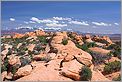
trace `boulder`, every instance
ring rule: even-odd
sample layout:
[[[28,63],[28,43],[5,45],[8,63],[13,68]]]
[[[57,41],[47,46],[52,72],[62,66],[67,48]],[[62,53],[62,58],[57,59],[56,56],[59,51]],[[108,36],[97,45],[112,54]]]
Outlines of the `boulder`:
[[[50,47],[49,44],[47,44],[45,49],[45,53],[48,53],[50,51]]]
[[[5,72],[2,72],[1,77],[2,75],[2,81],[6,78],[7,74],[7,71],[3,71]]]
[[[102,39],[106,41],[110,44],[112,44],[113,43],[108,36],[103,36]]]
[[[22,44],[23,43],[19,43],[17,46],[18,49]]]
[[[36,36],[35,32],[28,32],[24,35],[26,36],[33,37],[31,36]]]
[[[92,65],[92,61],[87,58],[85,58],[81,56],[75,56],[76,60],[81,63],[89,67]]]
[[[90,38],[88,39],[86,39],[86,42],[90,43],[95,41],[90,40],[92,39]]]
[[[97,42],[101,42],[105,44],[111,44],[113,43],[111,39],[107,36],[101,36],[103,37],[95,36],[92,38],[92,40]],[[107,42],[108,43],[106,43],[106,42]]]
[[[33,40],[31,39],[36,40],[37,38],[37,36],[33,36],[29,37],[25,40]]]
[[[27,48],[29,49],[27,50],[33,51],[33,50],[35,46],[35,44],[29,44]]]
[[[12,48],[12,45],[7,44],[3,44],[5,45],[5,49]]]
[[[12,37],[15,38],[20,38],[24,37],[24,34],[14,33],[16,34]]]
[[[6,79],[7,79],[11,80],[13,76],[14,75],[10,72],[9,72],[6,77]]]
[[[4,59],[6,56],[8,52],[8,49],[6,49],[2,51],[1,54],[1,60],[5,60]]]
[[[80,35],[76,35],[75,37],[76,41],[78,41],[82,40],[82,36]]]
[[[9,60],[8,61],[10,65],[13,65],[17,64],[21,65],[21,63],[19,57],[14,55],[15,54],[13,54],[9,56]]]
[[[80,75],[74,73],[67,70],[63,71],[59,73],[64,76],[72,79],[76,81],[80,81]]]
[[[16,77],[21,77],[29,75],[31,73],[32,69],[31,65],[26,65],[26,66],[19,68],[17,72],[15,74]]]
[[[56,55],[55,53],[48,53],[47,56],[48,56],[52,59],[55,59]]]
[[[41,59],[46,57],[48,55],[44,54],[38,54],[40,55],[35,55],[34,54],[33,59],[39,61],[37,60],[41,60]]]
[[[88,34],[86,34],[85,37],[86,39],[90,39],[92,37]]]
[[[71,60],[73,61],[65,62],[63,64],[62,71],[59,73],[64,76],[75,80],[78,81],[80,80],[80,76],[79,73],[81,69],[84,65],[80,63],[76,60]]]
[[[45,36],[47,34],[42,30],[36,30],[34,31],[36,35],[37,36]]]
[[[73,81],[70,79],[60,75],[59,72],[59,70],[56,70],[60,67],[59,66],[61,59],[56,59],[58,60],[53,60],[47,63],[48,64],[44,63],[37,62],[34,64],[32,64],[36,66],[35,67],[32,71],[30,75],[23,77],[15,81]]]

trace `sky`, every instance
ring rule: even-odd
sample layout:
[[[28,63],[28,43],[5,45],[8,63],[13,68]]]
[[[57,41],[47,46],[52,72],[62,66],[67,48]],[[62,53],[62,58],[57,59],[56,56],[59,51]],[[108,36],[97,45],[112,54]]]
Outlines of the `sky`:
[[[2,29],[11,29],[28,28],[30,29],[37,28],[45,30],[53,29],[54,30],[61,30],[74,31],[78,31],[86,33],[105,33],[103,34],[110,33],[120,33],[120,9],[121,5],[120,1],[85,1],[71,1],[73,2],[64,1],[58,2],[60,1],[55,2],[57,1],[48,2],[50,1],[14,1],[2,1],[1,5],[2,5],[1,9],[2,17]]]

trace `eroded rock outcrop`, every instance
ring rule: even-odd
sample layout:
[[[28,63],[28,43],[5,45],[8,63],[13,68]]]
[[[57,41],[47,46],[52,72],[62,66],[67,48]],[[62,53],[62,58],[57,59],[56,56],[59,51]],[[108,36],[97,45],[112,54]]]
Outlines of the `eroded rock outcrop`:
[[[15,75],[17,77],[21,77],[29,75],[31,73],[32,69],[31,65],[26,65],[26,66],[19,68]]]

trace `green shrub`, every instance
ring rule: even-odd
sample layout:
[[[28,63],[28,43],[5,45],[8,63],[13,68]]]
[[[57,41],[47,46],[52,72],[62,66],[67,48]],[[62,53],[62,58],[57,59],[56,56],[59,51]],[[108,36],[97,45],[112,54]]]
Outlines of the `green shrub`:
[[[6,56],[4,59],[4,62],[1,68],[1,72],[9,70],[8,69],[8,64],[9,66],[8,59]]]
[[[24,58],[22,57],[20,58],[21,66],[22,67],[29,64],[29,63],[32,61],[28,59],[30,58]]]
[[[107,74],[111,73],[112,71],[111,67],[107,65],[104,67],[104,72]]]
[[[89,50],[88,49],[87,45],[86,44],[80,45],[77,43],[76,46],[77,47],[85,51]]]
[[[12,53],[12,49],[9,48],[8,51],[7,55],[11,55]]]
[[[89,49],[88,48],[97,46],[95,42],[90,42],[92,43],[86,43],[82,45],[81,45],[78,43],[76,43],[76,47],[77,47],[85,51],[89,51]]]
[[[62,42],[63,45],[67,45],[68,44],[68,40],[67,39],[63,39]]]
[[[118,71],[121,69],[121,62],[119,61],[113,61],[115,62],[111,62],[106,65],[105,65],[104,69],[104,73],[107,74],[109,74],[113,72]]]
[[[91,43],[86,43],[86,44],[88,48],[97,46],[98,45],[94,42],[89,42]]]
[[[49,42],[46,40],[46,36],[38,36],[39,41],[43,44],[45,45]]]
[[[31,52],[35,55],[41,54],[40,53],[40,52],[36,50],[35,50]]]
[[[18,68],[16,66],[12,66],[11,73],[14,75],[17,71]]]
[[[29,50],[28,49],[28,53],[31,60],[33,60],[33,52]]]
[[[112,50],[114,51],[109,51],[111,52],[107,54],[113,56],[115,57],[119,57],[117,58],[121,59],[121,50]]]
[[[87,51],[92,57],[92,61],[94,64],[95,65],[101,64],[106,62],[104,61],[107,60],[111,58],[111,55],[102,55],[104,54],[94,52],[88,49]]]
[[[36,45],[34,48],[35,51],[36,49],[39,53],[40,50],[44,50],[45,49],[40,46],[42,45]]]
[[[25,51],[21,50],[16,54],[20,56],[21,56],[25,54]]]
[[[87,81],[91,80],[92,76],[92,72],[90,68],[86,66],[85,66],[81,69],[80,76],[80,80],[83,81]]]
[[[117,58],[121,59],[121,47],[120,43],[116,43],[118,44],[112,44],[107,47],[107,49],[112,50],[111,53],[114,57],[119,57]]]
[[[108,44],[110,43],[105,40],[101,40],[98,42]]]

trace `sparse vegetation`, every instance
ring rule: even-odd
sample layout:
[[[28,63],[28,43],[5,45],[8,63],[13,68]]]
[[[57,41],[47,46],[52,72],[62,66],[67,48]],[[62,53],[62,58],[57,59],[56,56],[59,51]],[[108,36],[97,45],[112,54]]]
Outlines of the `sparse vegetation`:
[[[102,43],[109,44],[106,40],[101,40],[98,42]]]
[[[12,53],[12,49],[10,48],[9,47],[7,55],[11,55]]]
[[[32,61],[28,59],[30,58],[26,58],[22,57],[20,58],[21,66],[22,67],[29,64],[29,63]]]
[[[13,75],[17,72],[18,68],[16,66],[12,66],[11,71],[11,72]]]
[[[46,36],[38,36],[38,38],[40,42],[41,43],[45,45],[49,42],[46,40]]]
[[[63,39],[62,42],[63,45],[67,45],[68,44],[68,40],[67,39]]]
[[[111,45],[107,47],[107,49],[112,50],[109,54],[113,55],[115,57],[119,57],[117,58],[121,59],[121,46],[116,44],[111,44]]]
[[[8,69],[8,64],[9,66],[7,55],[4,59],[4,62],[2,66],[1,67],[1,72],[9,70]]]
[[[91,80],[92,76],[92,72],[90,68],[86,66],[85,66],[81,69],[80,76],[80,80],[83,81],[87,81]]]
[[[109,74],[120,70],[121,68],[121,62],[119,61],[113,61],[115,62],[111,62],[107,64],[104,68],[104,72],[105,74]]]
[[[1,51],[8,49],[8,53],[4,54],[3,52],[2,55],[2,59],[1,72],[6,71],[7,71],[8,75],[10,71],[11,72],[13,76],[11,80],[14,81],[12,80],[18,79],[17,75],[15,75],[15,74],[18,69],[27,65],[30,65],[31,63],[36,61],[38,63],[43,63],[45,64],[43,65],[47,67],[49,64],[53,64],[51,66],[54,64],[57,64],[58,62],[56,59],[58,59],[62,58],[62,60],[60,64],[60,68],[65,67],[64,62],[67,62],[71,60],[73,62],[73,58],[77,60],[75,61],[78,62],[79,62],[84,65],[79,73],[81,82],[82,81],[91,81],[92,75],[92,73],[91,68],[86,66],[87,64],[91,64],[89,66],[92,64],[94,65],[94,71],[96,71],[95,69],[98,69],[101,65],[106,67],[100,68],[100,72],[102,71],[103,75],[105,74],[109,74],[120,71],[121,67],[121,62],[119,61],[110,62],[113,57],[114,58],[118,57],[117,60],[120,60],[121,58],[121,41],[119,42],[115,42],[115,44],[107,45],[107,44],[109,44],[106,40],[102,41],[100,41],[101,43],[106,43],[106,47],[105,45],[104,47],[101,46],[102,44],[99,46],[95,43],[97,42],[87,42],[86,39],[83,33],[83,36],[80,36],[79,34],[71,32],[67,32],[68,37],[63,39],[59,37],[59,39],[57,36],[59,35],[61,36],[63,34],[58,34],[51,32],[49,33],[48,33],[44,36],[32,36],[31,38],[31,35],[22,37],[23,38],[4,38],[3,36],[1,43],[2,41]],[[88,49],[93,47],[99,47],[106,49],[106,52],[110,50],[111,50],[111,52],[107,54],[100,54],[102,53],[102,49],[99,54],[98,52],[97,54],[97,48],[96,48],[96,52],[94,51],[93,53],[92,49]],[[18,63],[11,64],[11,61],[8,62],[9,59],[12,54],[18,57],[15,57],[15,59],[16,60],[11,60]],[[121,79],[121,75],[119,77],[112,79],[119,82]],[[54,42],[57,41],[60,39],[62,41],[61,44],[57,45],[55,45],[59,43]],[[78,78],[68,76],[73,80],[79,79]],[[69,41],[72,41],[71,45],[67,42]],[[49,61],[53,61],[54,60],[55,63],[50,63]],[[88,52],[88,54],[83,53],[82,51]],[[91,56],[90,58],[89,54],[90,54],[92,57],[92,63],[91,60]],[[70,53],[71,50],[77,50],[75,51],[74,51]],[[70,54],[74,56],[65,56],[66,55],[70,55]],[[20,63],[18,59],[16,59],[16,58],[20,58]],[[65,46],[61,46],[60,48],[60,45],[67,45]],[[83,56],[82,60],[79,59]],[[72,46],[72,48],[71,48],[67,46]],[[32,65],[32,71],[34,67]],[[6,77],[4,80],[8,80]],[[54,38],[56,35],[56,38],[55,40]],[[91,35],[91,40],[93,40]],[[73,45],[74,42],[76,46]],[[85,55],[87,55],[89,56],[85,57]],[[61,69],[58,68],[60,72]],[[65,35],[66,33],[60,32],[63,33]],[[41,56],[40,56],[42,53],[42,59]],[[31,46],[32,44],[32,48],[30,48]],[[49,68],[48,66],[47,70]],[[56,70],[58,69],[56,68],[55,68]],[[5,58],[3,57],[6,56]],[[77,49],[78,47],[79,49]],[[78,50],[78,54],[77,52]],[[71,58],[69,57],[73,57]],[[88,59],[86,58],[88,57]],[[48,61],[49,63],[47,63]],[[110,61],[109,60],[110,58]],[[56,60],[56,63],[55,61]],[[107,60],[109,61],[106,61]],[[74,79],[75,78],[77,79]]]
[[[45,49],[46,48],[44,48],[40,45],[36,45],[34,48],[34,50],[38,51],[38,52]]]

